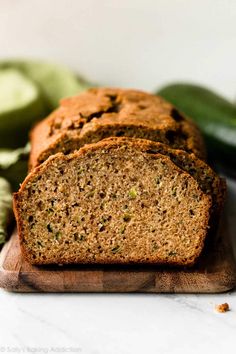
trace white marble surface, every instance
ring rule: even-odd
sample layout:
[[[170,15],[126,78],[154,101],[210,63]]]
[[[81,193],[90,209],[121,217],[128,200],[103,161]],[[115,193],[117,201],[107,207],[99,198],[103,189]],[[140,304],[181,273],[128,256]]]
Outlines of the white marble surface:
[[[30,295],[8,294],[1,291],[0,296],[1,330],[0,339],[2,347],[18,348],[18,352],[29,351],[38,353],[45,352],[52,352],[51,348],[68,348],[63,352],[68,352],[70,347],[76,348],[75,352],[80,352],[86,354],[132,354],[182,353],[190,354],[209,353],[220,354],[229,352],[233,353],[235,349],[236,311],[236,294],[212,295],[99,295],[78,294],[68,295]],[[214,305],[225,301],[229,303],[232,309],[229,313],[222,314],[214,313]]]
[[[235,0],[118,0],[20,0],[0,0],[0,58],[23,56],[58,60],[85,74],[89,79],[109,85],[129,86],[150,90],[169,81],[178,80],[193,80],[213,87],[233,100],[236,95],[234,68],[236,56],[236,28],[235,24],[236,4]],[[0,290],[0,352],[29,353],[55,353],[114,354],[157,354],[174,353],[189,354],[210,353],[219,354],[227,352],[234,353],[236,345],[235,339],[236,323],[236,292],[217,295],[162,295],[48,294],[13,294]],[[236,217],[236,188],[231,181],[228,205],[228,213],[230,220],[232,239],[235,235]],[[224,314],[214,313],[214,305],[225,302],[229,303],[231,311]]]

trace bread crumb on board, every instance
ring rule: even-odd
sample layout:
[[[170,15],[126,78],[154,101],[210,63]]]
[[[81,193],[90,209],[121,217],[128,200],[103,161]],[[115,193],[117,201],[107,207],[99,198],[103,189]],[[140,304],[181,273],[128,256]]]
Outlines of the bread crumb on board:
[[[222,303],[224,304],[219,304],[215,306],[215,310],[219,313],[224,313],[230,310],[229,305],[228,303]]]

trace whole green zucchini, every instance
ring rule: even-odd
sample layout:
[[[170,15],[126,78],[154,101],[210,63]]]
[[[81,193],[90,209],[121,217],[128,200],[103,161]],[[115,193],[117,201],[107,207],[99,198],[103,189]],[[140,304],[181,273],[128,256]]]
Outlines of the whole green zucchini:
[[[232,167],[232,163],[235,165],[234,169],[236,170],[236,106],[219,95],[203,87],[186,83],[177,83],[171,85],[165,86],[156,93],[161,96],[176,106],[177,108],[195,121],[201,130],[205,138],[210,156],[217,161]]]

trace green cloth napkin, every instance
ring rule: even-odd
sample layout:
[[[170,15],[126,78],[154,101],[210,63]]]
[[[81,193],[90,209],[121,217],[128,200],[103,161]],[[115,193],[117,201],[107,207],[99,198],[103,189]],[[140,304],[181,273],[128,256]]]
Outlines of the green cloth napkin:
[[[28,134],[30,129],[35,122],[46,116],[54,109],[58,107],[60,99],[66,97],[78,94],[92,86],[92,85],[82,78],[76,75],[68,69],[61,65],[41,61],[23,60],[10,60],[0,62],[0,147],[16,148],[25,144],[28,140]]]
[[[0,178],[0,245],[4,244],[7,239],[7,229],[13,217],[12,206],[12,198],[11,187],[7,180],[1,177]]]
[[[0,246],[6,242],[7,238],[8,232],[8,225],[12,222],[13,218],[12,203],[12,191],[17,191],[21,182],[22,182],[27,174],[28,159],[30,148],[29,142],[24,148],[19,148],[14,150],[6,149],[0,149]]]
[[[30,144],[29,143],[23,148],[19,148],[14,150],[8,149],[0,149],[0,176],[3,177],[9,181],[13,190],[13,191],[17,191],[19,187],[19,184],[23,181],[26,176],[28,168],[28,158],[30,150]]]

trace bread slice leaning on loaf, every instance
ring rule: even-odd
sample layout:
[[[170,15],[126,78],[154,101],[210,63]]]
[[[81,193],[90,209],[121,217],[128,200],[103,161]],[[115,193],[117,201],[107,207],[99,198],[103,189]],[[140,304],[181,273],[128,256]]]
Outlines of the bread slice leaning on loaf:
[[[203,191],[199,181],[177,165],[170,156],[160,149],[160,144],[143,140],[115,138],[88,145],[69,155],[56,154],[36,168],[27,176],[20,189],[14,196],[14,207],[23,254],[31,264],[105,263],[149,263],[179,265],[193,265],[202,251],[209,226],[212,207],[212,199],[210,194]]]
[[[166,155],[179,167],[188,173],[194,178],[196,179],[202,191],[207,194],[212,198],[212,202],[211,215],[212,221],[211,226],[217,227],[218,222],[221,214],[222,208],[224,204],[226,192],[226,184],[225,179],[219,177],[209,165],[205,162],[198,158],[192,153],[188,153],[182,150],[174,149],[167,145],[162,143],[150,141],[143,139],[128,138],[124,137],[119,139],[119,141],[124,143],[131,144],[135,144],[139,143],[139,147],[142,151],[155,154],[158,153]],[[110,141],[117,141],[117,138],[112,137],[103,140]]]
[[[93,143],[112,136],[122,136],[148,139],[154,141],[158,141],[169,145],[174,148],[182,149],[193,153],[202,159],[205,159],[205,147],[200,132],[193,122],[181,114],[169,103],[160,97],[136,90],[115,89],[107,88],[95,88],[87,91],[75,97],[68,98],[61,101],[60,107],[52,113],[49,117],[38,123],[31,133],[31,141],[30,168],[37,166],[44,161],[50,156],[58,152],[62,152],[68,154],[80,148],[86,144]]]

